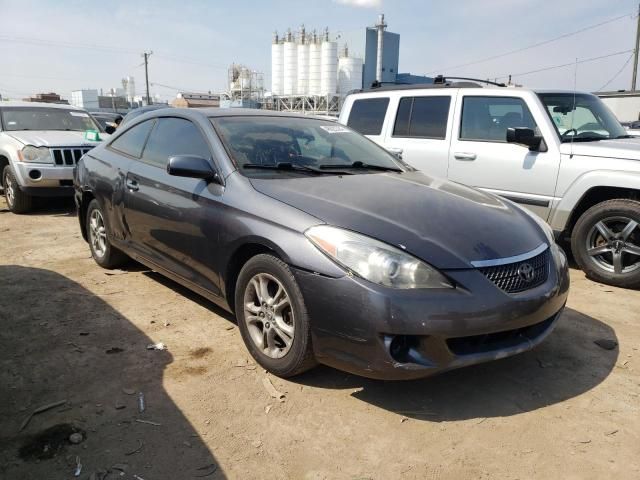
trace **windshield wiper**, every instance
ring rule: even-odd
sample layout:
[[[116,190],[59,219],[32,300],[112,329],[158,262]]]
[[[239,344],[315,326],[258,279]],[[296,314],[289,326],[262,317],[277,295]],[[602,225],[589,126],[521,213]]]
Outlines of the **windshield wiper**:
[[[309,173],[318,174],[332,174],[336,172],[327,172],[316,169],[308,166],[290,163],[291,162],[279,162],[275,164],[257,164],[249,163],[242,165],[242,168],[255,169],[275,170],[288,171],[292,171]]]
[[[402,172],[404,171],[397,167],[386,166],[366,164],[366,163],[360,161],[356,161],[351,164],[344,165],[338,164],[321,164],[318,168],[323,170],[338,169],[364,169],[381,171]]]

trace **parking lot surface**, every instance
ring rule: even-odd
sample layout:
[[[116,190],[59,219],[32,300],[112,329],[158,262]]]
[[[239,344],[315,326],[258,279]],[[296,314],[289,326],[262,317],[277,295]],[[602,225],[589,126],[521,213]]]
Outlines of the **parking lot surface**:
[[[70,202],[52,202],[27,216],[9,214],[2,199],[0,209],[0,477],[10,479],[71,479],[81,463],[79,478],[206,479],[316,479],[605,478],[640,478],[640,291],[623,290],[591,282],[578,270],[571,270],[572,287],[567,308],[554,333],[537,349],[516,357],[451,372],[425,380],[406,382],[383,382],[364,379],[321,366],[290,381],[272,377],[254,363],[246,351],[232,316],[167,279],[135,263],[120,271],[102,270],[91,258]],[[66,441],[72,431],[82,435],[79,445]],[[147,345],[163,342],[167,350],[149,350]],[[140,412],[140,392],[144,400],[144,411]]]

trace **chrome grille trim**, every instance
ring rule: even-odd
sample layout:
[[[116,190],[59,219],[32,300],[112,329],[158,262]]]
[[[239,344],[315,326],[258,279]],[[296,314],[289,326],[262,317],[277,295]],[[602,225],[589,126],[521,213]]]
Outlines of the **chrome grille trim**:
[[[80,146],[76,147],[53,147],[49,149],[55,166],[72,166],[76,165],[80,158],[94,147],[92,146]]]
[[[548,278],[550,267],[550,251],[544,248],[544,251],[533,257],[516,262],[503,265],[496,265],[477,269],[487,278],[499,288],[507,293],[519,293],[534,288],[543,284]],[[528,268],[531,278],[527,278],[521,274],[521,269],[524,267]]]
[[[547,244],[543,243],[534,249],[528,252],[519,255],[497,259],[485,260],[473,261],[469,262],[475,267],[480,268],[503,265],[521,262],[527,260],[536,256],[543,252],[548,248]]]

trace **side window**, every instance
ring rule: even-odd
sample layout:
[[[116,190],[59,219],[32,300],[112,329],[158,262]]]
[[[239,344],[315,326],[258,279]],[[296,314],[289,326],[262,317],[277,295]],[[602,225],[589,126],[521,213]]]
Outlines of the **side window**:
[[[506,132],[508,128],[523,127],[530,128],[535,130],[537,127],[524,101],[520,98],[502,97],[486,97],[466,96],[463,101],[460,135],[460,140],[471,140],[497,142],[506,142]]]
[[[209,148],[199,129],[190,121],[179,118],[160,118],[152,132],[146,145],[142,159],[147,162],[162,168],[166,167],[169,157],[177,155],[193,155],[208,159],[211,155]]]
[[[354,101],[350,113],[347,125],[360,133],[364,135],[380,135],[389,102],[389,98],[371,98]]]
[[[393,135],[397,137],[412,137],[438,139],[445,139],[451,98],[450,96],[427,96],[425,97],[405,97],[400,100],[394,128]]]
[[[115,139],[109,146],[110,148],[137,158],[140,158],[148,135],[154,123],[154,120],[148,120],[131,128]]]

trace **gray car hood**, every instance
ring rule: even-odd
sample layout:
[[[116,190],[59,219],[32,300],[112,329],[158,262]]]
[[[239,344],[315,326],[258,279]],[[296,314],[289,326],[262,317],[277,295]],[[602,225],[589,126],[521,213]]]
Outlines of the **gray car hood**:
[[[562,154],[570,154],[586,156],[635,160],[640,160],[640,137],[626,138],[585,142],[574,142],[573,145],[569,142],[562,143],[560,149]]]
[[[100,143],[86,140],[84,131],[54,131],[50,130],[38,131],[20,130],[22,131],[10,131],[4,132],[25,145],[29,145],[51,147],[76,146],[94,146]],[[104,139],[109,138],[108,134],[101,132],[100,137]]]
[[[316,217],[329,224],[358,232],[396,246],[401,246],[414,255],[441,269],[471,268],[470,261],[510,257],[531,251],[547,240],[535,221],[516,207],[493,195],[441,179],[435,179],[418,172],[387,173],[272,179],[250,179],[256,190]]]

